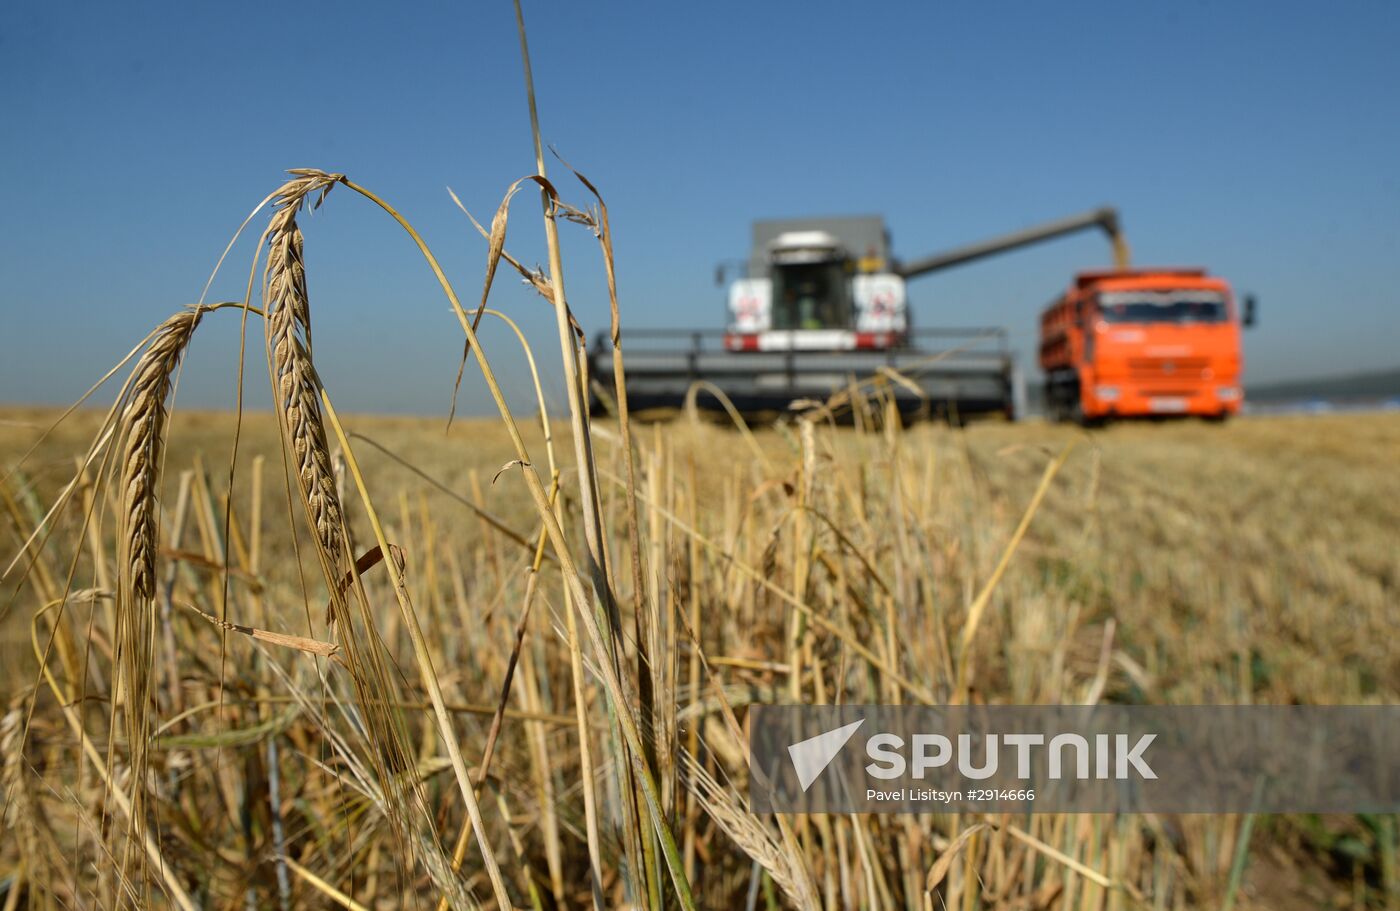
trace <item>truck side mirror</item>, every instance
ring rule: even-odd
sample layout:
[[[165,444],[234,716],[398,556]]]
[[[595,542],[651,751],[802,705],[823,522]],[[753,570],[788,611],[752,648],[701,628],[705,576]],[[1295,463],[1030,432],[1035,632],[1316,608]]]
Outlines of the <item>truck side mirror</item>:
[[[1257,302],[1256,298],[1253,294],[1249,294],[1244,297],[1243,305],[1242,325],[1247,328],[1255,326],[1256,321],[1256,316]]]
[[[714,278],[716,287],[723,287],[725,284],[725,276],[726,270],[724,264],[720,263],[715,268]]]

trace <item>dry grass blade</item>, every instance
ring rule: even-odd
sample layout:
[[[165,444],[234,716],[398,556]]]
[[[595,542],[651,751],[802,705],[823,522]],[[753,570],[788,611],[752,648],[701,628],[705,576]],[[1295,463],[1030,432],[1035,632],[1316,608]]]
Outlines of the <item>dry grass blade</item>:
[[[944,850],[930,868],[926,878],[924,886],[926,893],[931,893],[943,880],[947,875],[954,861],[967,844],[978,832],[989,829],[988,825],[984,823],[977,823],[963,830]]]
[[[1073,448],[1072,442],[1062,450],[1060,454],[1047,465],[1038,486],[1019,523],[1003,551],[998,563],[970,608],[960,638],[957,692],[961,692],[967,680],[967,656],[985,610],[998,583],[1004,574],[1016,549],[1028,530],[1031,522],[1045,497],[1056,474],[1062,468]]]
[[[699,424],[697,401],[698,394],[702,391],[708,392],[718,400],[726,411],[748,447],[753,454],[756,462],[762,465],[768,471],[772,471],[772,463],[759,445],[748,425],[726,393],[716,385],[706,380],[695,380],[688,386],[684,400],[684,408],[693,426]]]
[[[531,270],[502,246],[499,257],[518,272],[524,282],[530,285],[545,302],[552,305],[553,293],[550,277],[538,268]],[[490,243],[492,235],[470,212],[451,188],[447,189],[454,203],[471,222],[477,231]],[[582,343],[586,340],[586,333],[571,312],[569,318],[571,328],[576,338]]]
[[[219,629],[248,636],[252,639],[281,647],[289,648],[319,657],[334,658],[339,648],[336,644],[310,638],[277,632],[239,624],[220,619],[186,602],[176,602],[180,605]]]
[[[1068,868],[1105,889],[1115,888],[1114,881],[1100,872],[1058,850],[1014,825],[1006,825],[999,828],[1038,853]]]
[[[349,439],[362,441],[379,451],[383,455],[401,466],[455,502],[467,508],[507,539],[527,550],[533,545],[522,535],[507,525],[498,517],[487,511],[479,504],[457,493],[439,479],[425,472],[415,464],[377,440],[359,432],[350,432]],[[557,562],[557,558],[549,551],[544,557],[548,560]]]
[[[493,217],[488,239],[488,255],[480,303],[472,321],[473,330],[478,328],[482,317],[486,310],[490,292],[499,263],[503,253],[508,224],[510,203],[526,178],[521,178],[510,185]],[[471,350],[470,341],[464,341],[463,354],[454,384],[452,399],[447,424],[451,425],[456,410],[457,396]],[[461,208],[460,202],[449,186],[448,192]]]
[[[285,858],[286,864],[297,876],[305,881],[317,891],[349,911],[368,911],[365,907],[306,868],[290,858]]]

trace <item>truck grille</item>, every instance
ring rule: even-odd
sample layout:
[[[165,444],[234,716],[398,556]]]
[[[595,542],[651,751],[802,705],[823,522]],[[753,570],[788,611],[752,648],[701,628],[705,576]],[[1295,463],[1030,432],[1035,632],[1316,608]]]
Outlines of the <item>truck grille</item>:
[[[1203,357],[1153,357],[1151,358],[1130,358],[1127,363],[1134,378],[1147,379],[1198,379],[1203,377],[1210,361]]]

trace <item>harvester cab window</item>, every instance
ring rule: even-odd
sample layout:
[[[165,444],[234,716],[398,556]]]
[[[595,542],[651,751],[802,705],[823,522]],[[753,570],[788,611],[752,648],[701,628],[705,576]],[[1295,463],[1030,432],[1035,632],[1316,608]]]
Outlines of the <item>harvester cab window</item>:
[[[773,328],[777,330],[815,330],[848,328],[850,321],[850,307],[847,276],[839,260],[774,265],[772,275],[774,292]]]

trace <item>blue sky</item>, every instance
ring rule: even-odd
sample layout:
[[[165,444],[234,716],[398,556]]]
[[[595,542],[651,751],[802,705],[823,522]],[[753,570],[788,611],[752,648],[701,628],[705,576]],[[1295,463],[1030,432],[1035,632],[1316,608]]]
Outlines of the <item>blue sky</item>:
[[[544,137],[602,187],[612,210],[625,326],[716,326],[725,319],[713,265],[745,254],[753,217],[880,212],[905,258],[1105,203],[1119,206],[1138,263],[1205,265],[1260,298],[1261,325],[1246,338],[1250,381],[1400,366],[1400,6],[1393,3],[812,3],[598,4],[526,2]],[[465,299],[478,296],[486,247],[448,198],[448,184],[485,220],[510,182],[534,169],[510,3],[335,4],[201,3],[95,4],[14,0],[0,8],[0,402],[72,400],[159,320],[196,296],[233,230],[288,166],[341,170],[394,202],[425,234]],[[340,189],[304,224],[318,363],[342,410],[445,412],[460,350],[460,331],[407,238],[363,201]],[[1006,325],[1029,358],[1037,313],[1077,269],[1109,262],[1103,239],[1086,234],[916,281],[910,290],[920,325]],[[182,379],[181,402],[212,407],[231,403],[237,318],[217,313],[200,332]],[[585,327],[606,327],[607,301],[593,238],[573,228],[564,247],[571,301]],[[518,316],[541,354],[558,354],[550,313],[504,274],[492,303]],[[508,248],[531,263],[545,259],[537,200],[526,192],[515,204]],[[496,329],[487,334],[495,364],[524,393],[525,373],[513,339]],[[242,297],[252,239],[238,246],[212,297]],[[490,409],[478,374],[469,372],[463,400],[468,413]],[[249,390],[262,401],[265,373],[250,371]],[[554,166],[568,198],[585,198]]]

